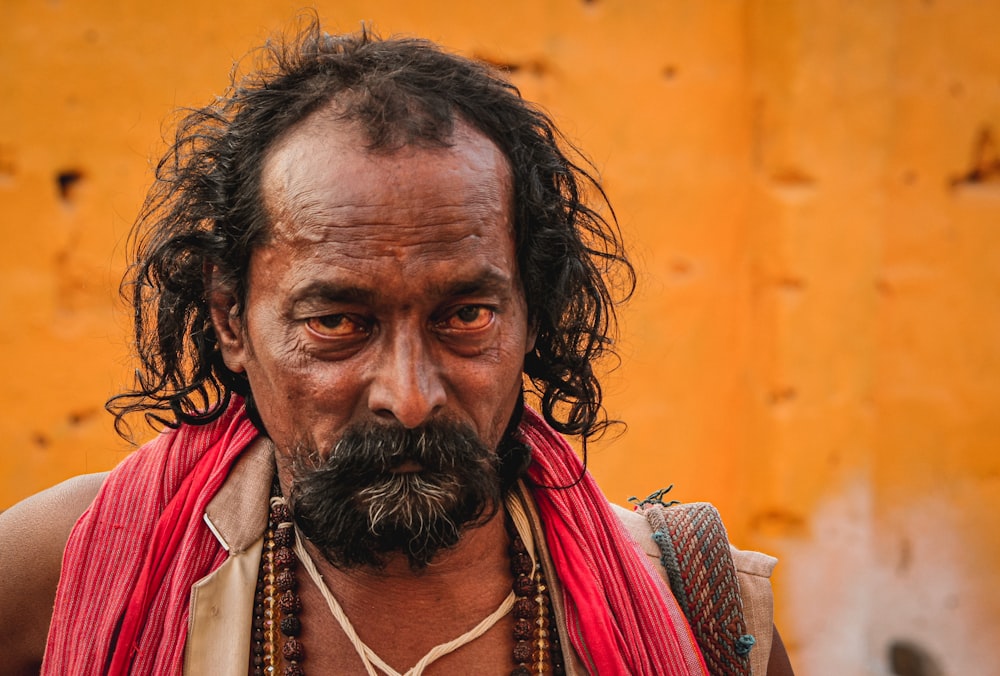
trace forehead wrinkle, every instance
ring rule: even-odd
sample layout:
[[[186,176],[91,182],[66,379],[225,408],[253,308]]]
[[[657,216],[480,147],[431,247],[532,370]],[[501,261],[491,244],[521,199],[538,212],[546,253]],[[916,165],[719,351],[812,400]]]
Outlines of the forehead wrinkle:
[[[275,228],[274,234],[283,239],[317,242],[328,241],[331,228],[359,232],[369,241],[390,243],[406,247],[410,236],[419,242],[424,242],[428,228],[435,229],[434,238],[439,244],[456,244],[467,239],[481,239],[485,229],[493,227],[497,220],[493,216],[502,210],[486,196],[474,201],[475,211],[469,219],[468,204],[457,200],[439,204],[401,207],[391,220],[385,221],[385,205],[390,207],[397,203],[387,201],[332,205],[322,200],[314,200],[307,196],[313,191],[302,191],[290,200],[278,200],[282,205],[279,216],[271,221]],[[510,219],[506,217],[502,221],[507,232],[512,233]],[[457,212],[463,212],[461,219],[451,216]]]
[[[373,154],[350,145],[351,131],[335,129],[331,140],[329,131],[312,120],[275,145],[265,157],[262,175],[262,203],[270,221],[272,236],[277,235],[282,239],[299,239],[309,242],[328,239],[328,226],[359,228],[382,225],[427,225],[448,225],[447,209],[473,209],[471,221],[489,225],[502,222],[507,232],[514,236],[512,172],[509,159],[490,141],[459,118],[449,146],[442,148],[404,147],[389,155]],[[289,149],[298,133],[315,133],[323,137],[325,149],[335,148],[330,160],[352,156],[357,159],[356,172],[364,173],[368,162],[392,163],[394,158],[404,161],[422,154],[432,162],[435,155],[442,157],[453,156],[459,140],[470,139],[487,143],[499,169],[491,179],[468,185],[465,190],[437,196],[444,198],[441,203],[429,205],[418,203],[406,207],[406,189],[411,187],[402,175],[394,187],[402,190],[398,199],[380,198],[377,202],[365,198],[365,192],[373,199],[379,188],[341,193],[342,198],[352,197],[353,201],[331,205],[322,185],[313,184],[296,167],[308,166],[311,149]],[[365,211],[399,207],[401,213],[410,212],[405,219],[394,218],[388,222],[365,219]],[[464,156],[459,158],[466,167],[488,161]],[[435,211],[445,211],[443,218],[427,217]],[[469,225],[469,214],[465,213],[464,224]],[[337,138],[342,130],[348,135],[344,138]],[[351,211],[349,219],[342,215]]]
[[[283,196],[278,196],[277,202],[281,205],[279,222],[283,225],[284,234],[291,235],[290,229],[294,229],[298,238],[315,227],[315,226],[335,220],[333,214],[339,207],[331,210],[321,197],[316,196],[317,190],[304,189],[291,194],[286,189]]]

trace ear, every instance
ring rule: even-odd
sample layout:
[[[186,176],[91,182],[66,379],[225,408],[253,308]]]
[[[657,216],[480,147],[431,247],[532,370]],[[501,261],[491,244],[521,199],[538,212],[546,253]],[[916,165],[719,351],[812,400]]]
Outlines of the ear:
[[[537,321],[532,320],[528,323],[525,341],[525,354],[529,354],[534,350],[537,337],[537,329],[538,331]]]
[[[229,369],[236,373],[244,372],[249,355],[248,344],[245,337],[243,321],[232,284],[224,279],[217,266],[207,263],[205,270],[207,297],[211,319],[217,338],[224,362]]]

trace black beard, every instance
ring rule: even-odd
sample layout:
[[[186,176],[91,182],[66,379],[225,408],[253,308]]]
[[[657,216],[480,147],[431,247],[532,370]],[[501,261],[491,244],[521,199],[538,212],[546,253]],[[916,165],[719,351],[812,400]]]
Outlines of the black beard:
[[[464,530],[484,524],[497,513],[504,489],[497,468],[497,454],[485,446],[468,426],[442,419],[415,429],[375,423],[354,426],[348,429],[325,459],[319,460],[320,454],[302,448],[293,469],[293,484],[289,502],[293,517],[300,530],[334,567],[385,566],[387,553],[405,553],[412,570],[422,569],[442,551],[456,546]],[[420,472],[395,472],[391,470],[409,461],[419,464]]]

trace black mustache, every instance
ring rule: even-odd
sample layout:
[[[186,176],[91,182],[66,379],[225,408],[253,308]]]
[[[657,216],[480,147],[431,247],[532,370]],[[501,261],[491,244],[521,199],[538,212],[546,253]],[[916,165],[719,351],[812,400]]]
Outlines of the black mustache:
[[[467,425],[447,420],[430,422],[418,428],[409,429],[402,426],[377,423],[355,426],[347,430],[330,451],[310,469],[324,471],[349,471],[357,475],[374,476],[386,473],[407,462],[417,463],[427,472],[447,472],[470,460],[471,455],[487,460],[493,454]]]

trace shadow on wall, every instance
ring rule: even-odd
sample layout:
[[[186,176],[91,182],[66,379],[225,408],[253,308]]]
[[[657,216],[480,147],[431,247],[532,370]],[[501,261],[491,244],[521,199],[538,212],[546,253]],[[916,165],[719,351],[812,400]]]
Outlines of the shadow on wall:
[[[952,185],[988,183],[1000,183],[1000,150],[995,139],[991,128],[985,126],[980,131],[974,144],[972,156],[972,166],[966,174],[954,180]]]
[[[891,673],[900,676],[943,676],[943,672],[927,651],[917,644],[906,640],[896,640],[889,645],[888,656]]]

